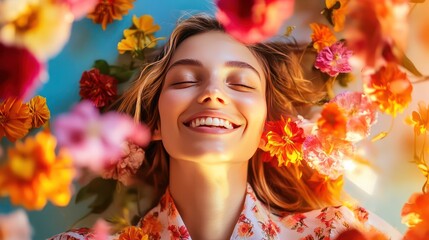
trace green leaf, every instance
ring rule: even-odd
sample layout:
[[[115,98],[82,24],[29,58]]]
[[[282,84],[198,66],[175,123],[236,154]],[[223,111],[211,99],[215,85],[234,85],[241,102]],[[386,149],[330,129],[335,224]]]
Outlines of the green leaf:
[[[110,71],[110,69],[109,65],[105,60],[99,59],[94,62],[93,67],[99,69],[100,73],[102,74],[109,75]]]
[[[130,70],[123,67],[115,66],[111,66],[110,69],[110,75],[117,79],[119,83],[122,83],[127,81],[132,77],[136,70]]]
[[[116,180],[97,178],[95,178],[88,184],[80,189],[76,197],[75,203],[78,203],[91,197],[95,196],[95,198],[89,206],[91,213],[101,213],[105,211],[109,206],[112,202],[117,182]]]
[[[418,77],[422,77],[423,75],[415,66],[413,62],[407,57],[405,53],[403,53],[402,58],[400,64],[406,69],[413,74]]]

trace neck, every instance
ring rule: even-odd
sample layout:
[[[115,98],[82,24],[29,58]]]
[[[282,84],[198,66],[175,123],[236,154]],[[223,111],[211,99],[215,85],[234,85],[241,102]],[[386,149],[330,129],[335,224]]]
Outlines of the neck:
[[[232,233],[240,213],[241,213],[245,195],[247,182],[247,168],[248,162],[228,163],[202,163],[170,159],[170,193],[187,228],[192,239],[229,239]]]

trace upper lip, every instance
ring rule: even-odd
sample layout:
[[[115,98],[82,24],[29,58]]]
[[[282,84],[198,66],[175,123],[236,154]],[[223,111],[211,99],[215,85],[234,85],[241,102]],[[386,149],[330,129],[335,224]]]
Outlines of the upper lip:
[[[209,117],[223,119],[228,121],[232,124],[234,128],[239,127],[241,124],[230,116],[221,112],[213,111],[209,111],[205,110],[207,111],[202,111],[192,115],[185,120],[184,123],[185,125],[189,123],[193,120],[199,118],[204,118]]]

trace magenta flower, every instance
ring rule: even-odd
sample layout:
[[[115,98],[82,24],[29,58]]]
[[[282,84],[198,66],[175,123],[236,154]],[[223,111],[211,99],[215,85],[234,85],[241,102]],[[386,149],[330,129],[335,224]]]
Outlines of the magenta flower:
[[[150,139],[150,134],[148,128],[142,125],[135,123],[132,118],[126,115],[115,112],[110,112],[100,115],[98,111],[92,103],[88,101],[82,101],[73,108],[71,112],[58,116],[54,123],[54,129],[59,145],[68,149],[72,155],[75,166],[79,168],[87,168],[99,174],[106,166],[111,166],[120,160],[123,151],[122,146],[126,140],[141,146],[147,144]]]
[[[294,0],[217,0],[218,11],[217,11],[216,16],[220,23],[225,27],[226,31],[238,40],[248,44],[262,41],[276,34],[282,25],[284,20],[288,18],[292,15],[294,6]]]
[[[315,67],[325,73],[326,73],[332,77],[336,76],[340,73],[349,73],[352,69],[349,63],[349,59],[352,54],[352,52],[345,47],[343,42],[339,41],[328,47],[323,48],[317,55],[315,63]]]
[[[376,122],[377,118],[377,106],[364,94],[360,92],[345,92],[338,95],[330,101],[336,103],[343,111],[345,115],[347,120],[346,127],[346,140],[349,141],[356,142],[361,140],[369,135],[371,126]]]

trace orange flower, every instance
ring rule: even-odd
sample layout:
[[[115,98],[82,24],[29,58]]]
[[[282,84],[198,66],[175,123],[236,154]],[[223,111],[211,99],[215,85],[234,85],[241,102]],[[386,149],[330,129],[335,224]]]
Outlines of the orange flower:
[[[0,196],[9,196],[13,205],[21,205],[30,210],[39,210],[43,208],[48,200],[59,206],[65,206],[68,204],[72,194],[71,189],[73,174],[71,158],[66,152],[61,151],[57,157],[55,153],[56,139],[50,133],[43,131],[38,133],[35,137],[29,137],[23,142],[18,141],[14,148],[8,149],[8,161],[2,166],[0,166]]]
[[[324,200],[328,202],[339,199],[340,196],[343,189],[343,183],[344,185],[343,176],[339,176],[338,178],[334,179],[332,179],[326,176],[319,174],[316,170],[312,175],[309,179],[305,180],[306,183],[310,188],[319,198],[319,199]]]
[[[302,145],[305,139],[303,129],[301,128],[294,122],[289,118],[285,119],[282,117],[280,121],[271,121],[267,122],[265,128],[265,132],[262,138],[265,142],[265,145],[261,149],[266,152],[269,152],[271,158],[272,157],[276,156],[278,162],[278,166],[288,166],[290,163],[295,164],[299,164],[302,159]]]
[[[368,231],[363,232],[354,228],[351,228],[346,230],[339,234],[335,240],[387,240],[391,239],[389,238],[381,232],[378,230],[374,228],[372,228]]]
[[[383,112],[393,115],[395,117],[397,113],[403,111],[411,101],[412,85],[405,73],[400,70],[396,64],[391,63],[382,67],[375,73],[365,79],[364,86],[364,91],[379,108]]]
[[[31,127],[31,118],[30,111],[27,105],[22,103],[22,101],[15,99],[10,98],[5,101],[0,103],[0,138],[6,136],[10,142],[14,142],[18,139],[24,137],[28,132]]]
[[[119,236],[119,240],[148,240],[148,235],[144,233],[142,229],[138,227],[133,226],[129,226],[123,230]]]
[[[315,23],[311,23],[310,26],[313,32],[311,36],[313,44],[313,46],[317,51],[318,52],[322,50],[324,48],[332,45],[332,44],[336,42],[336,38],[335,36],[329,28],[329,27],[323,24]]]
[[[419,111],[413,111],[411,116],[409,116],[406,120],[407,123],[413,126],[414,126],[414,131],[416,135],[424,134],[425,132],[429,130],[429,104],[427,107],[426,104],[422,101],[421,100],[418,104]]]
[[[333,9],[331,17],[331,20],[334,26],[334,31],[339,31],[343,30],[346,16],[347,8],[347,6],[349,2],[349,0],[326,0],[325,3],[327,8],[330,9],[338,2],[340,3],[340,7],[337,9]]]
[[[133,8],[133,4],[134,0],[100,0],[96,7],[94,11],[88,15],[88,18],[92,19],[94,22],[102,25],[102,29],[105,30],[107,25],[113,22],[113,20],[121,20],[123,15],[128,14],[129,9]]]
[[[321,113],[321,117],[318,119],[317,123],[319,130],[319,134],[333,136],[337,138],[344,139],[346,136],[346,132],[347,120],[339,107],[336,103],[333,102],[325,104],[325,105]]]
[[[32,120],[32,127],[34,128],[38,128],[47,122],[50,118],[50,112],[47,106],[46,102],[46,98],[39,96],[34,96],[30,101],[27,105],[28,105]]]
[[[429,239],[429,193],[414,193],[410,198],[407,203],[403,206],[401,214],[402,218],[402,222],[408,226],[409,228],[405,234],[403,240],[420,240]]]

